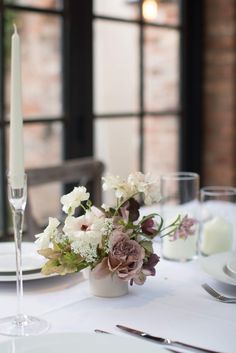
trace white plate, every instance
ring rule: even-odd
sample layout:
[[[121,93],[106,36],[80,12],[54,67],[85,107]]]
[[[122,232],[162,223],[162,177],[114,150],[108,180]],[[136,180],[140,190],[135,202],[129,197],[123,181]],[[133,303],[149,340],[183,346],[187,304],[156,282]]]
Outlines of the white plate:
[[[0,343],[0,352],[3,353],[15,352],[20,353],[41,353],[45,352],[56,353],[74,352],[79,353],[95,353],[93,352],[112,353],[130,352],[141,353],[147,352],[150,353],[166,353],[166,350],[157,346],[156,344],[148,342],[144,340],[106,334],[84,333],[57,333],[40,336],[28,337],[15,340],[15,342],[11,341]]]
[[[236,278],[236,255],[235,257],[230,259],[227,263],[226,268],[226,273],[230,275],[231,277]]]
[[[225,252],[223,253],[219,253],[206,257],[200,259],[201,267],[202,265],[203,270],[215,279],[219,281],[227,284],[236,285],[236,278],[233,278],[235,277],[229,275],[227,269],[227,265],[230,260],[236,257],[236,252]]]
[[[25,271],[40,270],[42,266],[45,262],[45,259],[37,253],[37,249],[35,243],[29,242],[22,242],[22,270]],[[0,242],[0,273],[8,273],[15,272],[16,267],[15,252],[15,246],[14,242]]]
[[[23,273],[23,281],[28,281],[35,280],[44,279],[52,277],[58,276],[58,274],[54,274],[50,275],[47,276],[41,273],[39,269],[39,272],[33,273]],[[16,277],[15,275],[11,275],[3,274],[5,275],[0,275],[0,282],[14,282],[16,281]]]

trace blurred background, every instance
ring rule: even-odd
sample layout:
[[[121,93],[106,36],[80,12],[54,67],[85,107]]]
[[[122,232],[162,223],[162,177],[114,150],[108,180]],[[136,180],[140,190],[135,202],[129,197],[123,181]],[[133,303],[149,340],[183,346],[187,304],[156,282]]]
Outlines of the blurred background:
[[[126,176],[133,171],[151,172],[157,176],[164,173],[181,170],[196,172],[201,175],[201,185],[236,185],[236,85],[236,0],[33,0],[0,0],[0,223],[0,235],[6,235],[10,222],[5,182],[5,177],[8,165],[10,90],[10,57],[12,24],[16,23],[21,39],[25,157],[26,168],[56,165],[67,159],[94,156],[105,163],[106,172]],[[34,214],[41,223],[45,223],[49,215],[54,216],[60,212],[61,185],[54,183],[47,186],[33,188],[30,192],[34,201]]]

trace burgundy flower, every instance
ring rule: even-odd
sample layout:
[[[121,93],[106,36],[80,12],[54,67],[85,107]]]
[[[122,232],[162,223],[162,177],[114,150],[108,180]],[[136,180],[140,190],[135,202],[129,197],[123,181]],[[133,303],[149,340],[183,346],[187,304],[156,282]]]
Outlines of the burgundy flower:
[[[148,235],[153,236],[157,235],[156,223],[154,222],[153,218],[148,218],[141,224],[141,228],[144,234]]]
[[[134,198],[130,198],[129,200],[124,203],[120,209],[120,215],[127,221],[133,222],[139,219],[139,210],[140,206],[138,202]]]
[[[159,256],[155,254],[151,254],[147,262],[143,265],[143,269],[142,272],[146,275],[155,276],[156,272],[155,266],[156,266],[160,259],[160,257]]]
[[[159,261],[161,259],[155,254],[151,254],[148,260],[143,266],[140,272],[135,275],[130,281],[130,285],[134,285],[132,284],[134,283],[138,285],[142,285],[145,281],[147,276],[155,276],[156,272],[155,268],[154,268]]]

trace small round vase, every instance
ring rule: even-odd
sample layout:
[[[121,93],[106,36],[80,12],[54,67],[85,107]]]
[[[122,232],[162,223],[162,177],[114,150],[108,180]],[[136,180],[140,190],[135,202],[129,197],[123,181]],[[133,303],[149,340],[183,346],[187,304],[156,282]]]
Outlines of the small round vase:
[[[111,298],[123,296],[127,294],[128,294],[128,282],[124,281],[123,281],[115,274],[106,276],[106,277],[99,279],[95,278],[93,271],[89,271],[89,279],[90,289],[91,293],[95,296],[102,297]]]

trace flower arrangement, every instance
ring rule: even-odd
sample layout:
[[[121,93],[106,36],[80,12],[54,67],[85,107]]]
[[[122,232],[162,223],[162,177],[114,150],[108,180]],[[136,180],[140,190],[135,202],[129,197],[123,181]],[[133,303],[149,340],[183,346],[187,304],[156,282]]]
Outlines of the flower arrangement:
[[[110,176],[103,178],[103,190],[114,190],[116,198],[116,207],[110,207],[103,204],[100,208],[94,207],[89,199],[90,195],[84,186],[75,187],[72,192],[62,196],[61,201],[66,217],[62,224],[55,218],[49,218],[49,223],[43,232],[37,235],[38,252],[48,260],[42,268],[42,272],[46,275],[57,273],[62,275],[75,272],[90,267],[98,279],[114,273],[121,279],[130,283],[143,284],[148,276],[155,276],[155,267],[159,260],[159,256],[153,252],[152,240],[156,235],[169,236],[173,240],[193,234],[194,219],[178,216],[168,226],[164,226],[163,218],[158,213],[153,213],[141,218],[139,213],[141,196],[147,206],[160,200],[157,182],[148,174],[144,175],[140,171],[129,175],[126,181],[117,176]],[[84,212],[81,216],[74,216],[78,206]]]

